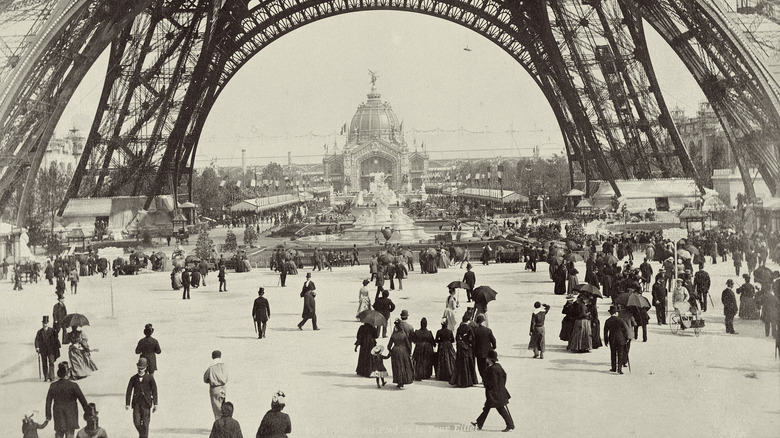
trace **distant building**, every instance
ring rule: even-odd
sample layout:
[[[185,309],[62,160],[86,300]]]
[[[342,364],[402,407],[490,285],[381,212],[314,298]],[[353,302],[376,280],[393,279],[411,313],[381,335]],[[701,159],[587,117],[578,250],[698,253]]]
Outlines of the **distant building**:
[[[76,167],[84,149],[85,138],[79,134],[78,130],[74,128],[70,130],[66,137],[53,137],[49,142],[47,146],[46,152],[43,158],[41,168],[48,169],[53,161],[62,166],[64,170],[74,171]]]
[[[419,190],[422,186],[427,174],[429,157],[425,151],[410,151],[403,135],[403,127],[388,102],[381,102],[381,96],[372,85],[367,101],[359,105],[347,129],[347,141],[341,152],[335,146],[332,154],[326,154],[323,158],[323,169],[325,184],[331,183],[336,191],[353,192],[368,190],[372,173],[383,173],[388,175],[386,181],[391,189],[396,191]]]

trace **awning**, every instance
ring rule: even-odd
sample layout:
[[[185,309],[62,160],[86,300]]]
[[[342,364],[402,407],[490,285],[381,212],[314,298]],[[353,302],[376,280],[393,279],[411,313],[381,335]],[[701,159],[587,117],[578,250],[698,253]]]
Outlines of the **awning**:
[[[528,202],[528,197],[525,196],[510,190],[489,189],[469,188],[458,190],[458,197],[505,203],[512,202]]]
[[[112,205],[112,198],[75,198],[69,200],[61,217],[101,217],[110,216]]]
[[[592,207],[592,205],[588,199],[582,199],[576,206],[575,208],[582,209],[591,209]]]
[[[265,197],[245,199],[239,203],[234,205],[230,208],[232,212],[260,212],[274,209],[304,201],[305,199],[295,194],[285,194],[283,195],[278,195]]]
[[[570,191],[565,195],[564,196],[568,197],[572,197],[585,196],[585,193],[582,191],[577,189],[573,189]]]

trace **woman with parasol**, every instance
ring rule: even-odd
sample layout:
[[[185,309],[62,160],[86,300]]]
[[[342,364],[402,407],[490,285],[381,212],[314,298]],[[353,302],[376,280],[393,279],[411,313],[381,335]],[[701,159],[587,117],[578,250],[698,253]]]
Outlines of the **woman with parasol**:
[[[369,294],[368,284],[370,283],[370,280],[364,278],[363,285],[359,291],[359,306],[355,317],[359,319],[359,316],[363,311],[371,309],[371,302]]]
[[[356,370],[357,374],[364,377],[370,377],[372,369],[371,360],[371,349],[375,346],[378,335],[376,328],[369,322],[364,322],[359,328],[357,332],[354,350],[357,352],[359,347],[360,348]],[[367,312],[379,313],[375,311],[369,310]]]
[[[456,328],[457,322],[455,313],[455,309],[459,306],[456,297],[456,289],[452,286],[449,290],[449,294],[446,300],[445,308],[443,316],[447,323],[447,327],[450,331],[454,332]]]
[[[571,315],[574,319],[574,324],[571,336],[567,345],[567,349],[574,352],[589,352],[592,348],[592,338],[590,321],[589,319],[590,315],[588,311],[589,298],[585,296],[586,294],[581,293],[572,305],[572,313]]]
[[[81,326],[72,326],[70,337],[71,344],[69,348],[69,358],[71,365],[71,374],[73,379],[79,379],[87,377],[94,371],[99,370],[91,358],[91,351],[86,334],[81,330]]]

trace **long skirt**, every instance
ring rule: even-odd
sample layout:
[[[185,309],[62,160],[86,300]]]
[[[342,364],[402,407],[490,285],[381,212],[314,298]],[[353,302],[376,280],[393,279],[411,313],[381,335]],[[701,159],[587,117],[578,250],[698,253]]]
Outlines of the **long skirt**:
[[[416,343],[412,357],[414,368],[414,380],[421,380],[430,379],[433,373],[433,365],[434,367],[433,359],[434,353],[433,346],[427,342]]]
[[[375,378],[381,378],[383,379],[389,375],[383,362],[381,355],[371,355],[371,370],[370,377]]]
[[[447,322],[447,328],[454,333],[457,327],[457,321],[455,313],[452,309],[446,308],[445,309],[443,315]]]
[[[391,353],[391,361],[393,378],[393,382],[400,385],[413,383],[414,375],[414,371],[409,353],[409,351],[404,348],[394,347]]]
[[[567,291],[566,289],[567,294],[571,294],[573,293],[573,289],[578,283],[578,279],[576,275],[569,275],[567,278]]]
[[[565,279],[560,279],[562,280],[557,280],[555,281],[554,294],[559,295],[564,295],[566,292],[566,283]]]
[[[592,349],[596,349],[603,346],[602,340],[600,335],[601,331],[600,321],[597,319],[591,320],[592,347]]]
[[[586,352],[592,350],[592,339],[590,321],[587,319],[578,319],[574,321],[574,326],[571,337],[568,343],[567,349],[576,352]]]
[[[178,272],[172,272],[171,277],[171,282],[173,290],[178,290],[182,288],[182,284],[181,277]]]
[[[449,381],[454,373],[456,354],[451,342],[443,341],[438,344],[436,375],[438,381]]]
[[[69,356],[72,372],[72,378],[81,378],[89,376],[94,371],[99,370],[92,360],[89,352],[80,349],[73,343],[69,348]]]
[[[454,372],[449,382],[452,385],[460,387],[470,387],[477,383],[477,378],[474,358],[472,350],[467,347],[462,348],[458,348],[456,356]]]
[[[543,352],[545,351],[545,331],[544,327],[535,327],[531,334],[530,341],[528,347],[529,350],[537,350]]]
[[[374,345],[361,345],[359,349],[358,361],[356,369],[356,373],[361,376],[365,377],[369,377],[372,370],[372,358],[371,351]]]
[[[366,296],[362,297],[361,297],[359,302],[359,306],[357,310],[356,317],[362,312],[371,308],[370,302],[370,298]]]
[[[561,324],[561,330],[559,336],[560,340],[569,342],[574,326],[574,320],[569,317],[564,317]]]
[[[755,298],[743,295],[740,298],[740,305],[738,315],[741,319],[752,320],[759,319],[759,313]]]

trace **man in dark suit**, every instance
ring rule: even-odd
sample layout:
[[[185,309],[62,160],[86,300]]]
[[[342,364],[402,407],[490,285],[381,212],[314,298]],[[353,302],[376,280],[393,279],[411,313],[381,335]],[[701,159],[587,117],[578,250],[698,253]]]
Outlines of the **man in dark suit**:
[[[488,366],[487,361],[488,353],[496,348],[496,340],[492,332],[492,330],[484,326],[485,319],[484,315],[477,315],[476,320],[478,326],[474,330],[474,357],[475,355],[478,370],[484,384],[486,378],[485,374]]]
[[[62,332],[62,344],[66,344],[66,327],[62,323],[67,314],[67,309],[64,302],[64,292],[57,292],[57,297],[58,301],[53,307],[52,319],[53,327],[56,333]]]
[[[191,279],[189,270],[186,268],[183,270],[181,275],[182,279],[183,292],[182,299],[190,299],[190,289]]]
[[[711,283],[710,276],[704,269],[704,263],[699,264],[699,271],[696,272],[694,276],[694,280],[693,284],[695,293],[696,293],[700,308],[702,312],[707,312],[707,298]]]
[[[135,353],[140,355],[141,358],[145,358],[148,364],[146,373],[153,374],[157,370],[156,361],[156,354],[161,354],[161,350],[158,341],[151,336],[154,331],[152,324],[146,324],[144,330],[145,337],[138,341]]]
[[[265,337],[267,321],[270,317],[270,305],[268,301],[264,296],[264,288],[260,286],[258,293],[258,298],[256,298],[253,305],[252,316],[257,326],[258,336],[259,339]]]
[[[625,361],[625,348],[629,338],[629,332],[624,320],[616,316],[617,310],[614,306],[610,306],[609,310],[610,316],[604,324],[604,344],[610,347],[611,357],[611,372],[616,372],[622,375],[622,366]]]
[[[666,325],[666,308],[668,292],[665,286],[663,273],[659,273],[656,277],[656,280],[652,288],[652,300],[656,310],[657,320],[659,325]]]
[[[316,296],[316,288],[314,283],[310,280],[311,276],[311,272],[307,272],[305,281],[300,294],[300,297],[304,298],[304,302],[302,314],[302,320],[298,325],[298,329],[302,331],[302,327],[310,318],[312,321],[313,330],[319,330],[317,325],[316,306],[315,298]]]
[[[47,421],[54,419],[55,438],[73,438],[75,430],[79,428],[78,419],[79,418],[77,401],[80,403],[85,412],[89,412],[89,405],[78,384],[68,379],[69,369],[67,362],[61,362],[58,366],[57,375],[59,379],[51,384],[46,397],[45,412]]]
[[[279,264],[280,279],[280,283],[281,287],[286,287],[285,282],[286,284],[286,278],[288,274],[289,270],[289,266],[287,261],[282,258]]]
[[[60,351],[61,345],[56,331],[48,326],[49,320],[48,316],[44,315],[42,319],[42,328],[36,334],[34,343],[36,352],[40,354],[43,371],[44,381],[53,381],[54,371],[54,364],[56,360],[60,355]]]
[[[734,317],[738,312],[738,307],[736,297],[732,288],[734,284],[733,280],[729,279],[726,281],[727,287],[722,293],[721,299],[724,310],[726,333],[731,334],[738,334],[734,329],[733,323]]]
[[[139,438],[148,438],[149,426],[151,413],[156,411],[158,404],[157,386],[153,375],[146,372],[148,361],[144,358],[140,358],[137,364],[138,372],[130,378],[126,392],[126,410],[133,409],[133,422],[139,434]]]
[[[484,383],[486,399],[482,412],[475,422],[470,423],[481,430],[491,408],[495,408],[504,420],[506,425],[503,432],[509,432],[515,428],[513,420],[507,406],[511,396],[506,389],[506,373],[498,362],[497,354],[495,350],[489,350],[487,357],[487,368]]]
[[[464,275],[463,280],[467,285],[466,291],[467,297],[467,302],[471,302],[472,297],[472,293],[474,289],[476,283],[476,279],[475,274],[472,270],[473,267],[469,262],[466,267],[467,271]]]
[[[383,289],[382,296],[374,300],[373,309],[381,314],[385,317],[385,323],[382,327],[382,337],[385,338],[387,337],[387,327],[391,312],[395,310],[395,306],[393,302],[389,299],[389,291]]]

